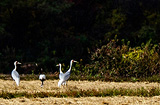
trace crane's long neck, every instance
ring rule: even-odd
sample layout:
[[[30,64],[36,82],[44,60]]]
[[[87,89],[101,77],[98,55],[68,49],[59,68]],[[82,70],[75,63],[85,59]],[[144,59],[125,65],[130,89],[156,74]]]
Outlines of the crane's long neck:
[[[18,69],[17,68],[16,63],[15,66],[14,70]]]
[[[59,66],[60,73],[64,73],[61,71],[61,63]]]
[[[70,63],[70,67],[68,71],[71,71],[72,64],[72,60]]]

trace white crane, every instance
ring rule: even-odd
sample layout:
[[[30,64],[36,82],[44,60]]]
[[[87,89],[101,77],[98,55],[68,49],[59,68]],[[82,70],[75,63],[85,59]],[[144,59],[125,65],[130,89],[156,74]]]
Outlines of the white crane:
[[[45,74],[41,74],[40,73],[39,78],[41,81],[42,82],[41,87],[43,87],[43,83],[46,79],[46,78]],[[41,69],[41,73],[43,71],[42,67]]]
[[[11,75],[13,79],[13,81],[14,79],[17,85],[18,87],[20,82],[20,77],[18,72],[16,71],[17,67],[17,64],[22,64],[20,62],[16,61],[14,63],[15,67],[11,73]]]
[[[62,80],[64,75],[64,74],[61,69],[61,63],[60,63],[55,66],[59,66],[59,71],[60,71],[59,75],[59,79]],[[66,83],[67,82],[63,82],[62,85],[65,85]]]
[[[62,79],[63,75],[63,73],[61,69],[61,63],[60,63],[55,66],[59,66],[59,71],[60,71],[59,75],[59,79]]]
[[[61,78],[58,83],[58,87],[60,87],[60,86],[65,84],[66,86],[66,81],[69,79],[71,71],[72,64],[73,62],[77,62],[78,61],[72,60],[70,62],[70,66],[69,70],[60,77]]]

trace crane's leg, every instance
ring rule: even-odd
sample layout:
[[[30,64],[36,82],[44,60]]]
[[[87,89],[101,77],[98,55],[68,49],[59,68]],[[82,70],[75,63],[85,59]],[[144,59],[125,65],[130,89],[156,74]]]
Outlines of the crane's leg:
[[[65,87],[66,85],[66,80],[64,83]]]
[[[64,89],[64,82],[65,84],[64,80],[61,85],[63,86]]]
[[[13,82],[14,86],[20,86],[18,85],[17,84],[15,80],[14,79],[14,84]]]
[[[65,82],[65,86],[68,87],[67,82],[66,80]]]
[[[41,86],[42,88],[43,86],[43,80]]]

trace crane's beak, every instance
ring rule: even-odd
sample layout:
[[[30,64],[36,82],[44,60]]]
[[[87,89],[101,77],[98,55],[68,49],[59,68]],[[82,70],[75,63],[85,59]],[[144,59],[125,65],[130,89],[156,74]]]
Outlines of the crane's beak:
[[[73,62],[78,62],[74,60]]]
[[[55,66],[59,66],[59,64],[58,64]]]
[[[17,62],[17,64],[22,64],[19,62]]]

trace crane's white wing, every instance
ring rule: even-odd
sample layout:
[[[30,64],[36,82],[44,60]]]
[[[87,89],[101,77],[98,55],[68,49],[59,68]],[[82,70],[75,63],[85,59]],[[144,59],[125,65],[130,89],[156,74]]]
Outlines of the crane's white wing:
[[[20,82],[20,77],[17,71],[15,70],[13,70],[11,74],[12,77],[15,81],[17,85],[18,87]]]
[[[63,79],[64,75],[65,74],[61,73],[60,72],[59,77],[60,80]]]
[[[70,75],[70,71],[67,71],[64,75],[63,80],[65,81],[69,79]]]

